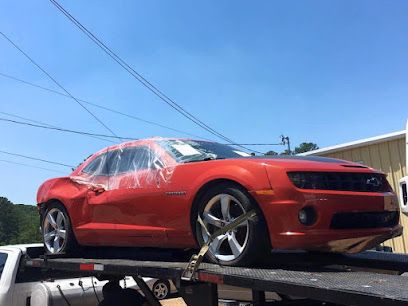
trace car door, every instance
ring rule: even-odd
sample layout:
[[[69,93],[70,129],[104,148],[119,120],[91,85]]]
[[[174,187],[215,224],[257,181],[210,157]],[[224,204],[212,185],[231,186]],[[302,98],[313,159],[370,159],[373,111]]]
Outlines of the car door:
[[[98,209],[98,207],[104,207],[108,202],[108,193],[104,192],[108,189],[109,178],[107,168],[107,160],[111,152],[107,150],[94,158],[78,173],[70,178],[78,187],[83,189],[83,191],[78,198],[78,204],[80,204],[81,218],[76,224],[76,234],[77,238],[82,244],[91,245],[97,245],[105,243],[103,237],[109,230],[103,222],[103,216],[97,214],[101,213],[104,214],[104,209]]]
[[[103,223],[108,234],[103,237],[105,243],[110,245],[133,246],[156,246],[165,240],[165,229],[160,219],[160,208],[161,204],[160,197],[162,186],[162,178],[158,167],[157,154],[152,151],[148,146],[140,145],[137,146],[125,147],[109,153],[107,160],[108,172],[109,177],[107,190],[103,192],[108,201],[99,205],[94,205],[94,210],[95,222],[99,223]]]

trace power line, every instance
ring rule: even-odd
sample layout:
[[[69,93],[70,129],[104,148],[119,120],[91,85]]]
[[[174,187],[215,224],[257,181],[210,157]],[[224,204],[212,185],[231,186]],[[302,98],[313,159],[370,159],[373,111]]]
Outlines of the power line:
[[[4,162],[6,163],[19,165],[28,167],[33,168],[40,169],[48,171],[50,171],[58,173],[67,174],[64,172],[52,169],[36,166],[23,163],[11,161],[9,160],[0,159],[0,162]]]
[[[63,163],[47,160],[30,156],[20,154],[16,153],[14,153],[6,151],[0,150],[0,153],[6,154],[8,155],[20,157],[28,159],[33,160],[39,161],[47,163],[52,164],[63,166],[70,168],[74,168],[74,166],[65,164]]]
[[[53,0],[50,0],[55,7],[61,12],[76,26],[89,38],[109,56],[123,68],[135,78],[144,86],[164,102],[187,118],[197,124],[211,133],[214,134],[214,131],[210,128],[202,123],[196,118],[183,109],[182,107],[173,101],[152,84],[148,81],[140,74],[136,71],[114,52],[100,40],[65,9],[57,2]],[[220,136],[216,131],[215,133],[216,136],[225,139],[223,135]]]
[[[26,122],[18,121],[0,117],[0,121],[11,123],[28,126],[38,128],[53,130],[61,132],[72,133],[80,135],[111,138],[117,138],[117,136],[114,136],[102,134],[98,134],[89,132],[74,130],[53,126],[41,124],[37,124]],[[272,145],[281,145],[283,144],[257,143],[253,144],[248,143],[242,144],[234,143],[232,144],[228,143],[224,144],[227,145],[233,145],[237,146],[244,145],[265,146]],[[137,138],[128,137],[120,136],[121,139],[126,140],[137,140]],[[0,112],[1,113],[9,115],[8,113]],[[263,154],[265,153],[260,153]]]
[[[24,120],[30,122],[35,123],[46,126],[57,128],[56,126],[52,125],[39,121],[34,120],[24,117],[18,115],[0,111],[0,114],[6,115],[12,117]],[[112,143],[116,143],[116,142],[111,140],[96,136],[90,135],[88,136],[90,137]]]
[[[153,125],[170,130],[183,134],[203,139],[210,140],[206,138],[180,130],[171,127],[155,122],[147,120],[110,108],[91,102],[78,98],[78,100],[82,102],[104,110],[120,115],[139,121],[152,125]],[[70,96],[58,91],[36,84],[32,83],[10,75],[6,74],[0,72],[0,76],[31,86],[37,88],[65,97],[71,98]]]
[[[180,105],[170,98],[151,83],[114,52],[91,32],[74,17],[66,10],[55,0],[50,0],[53,5],[62,13],[90,39],[110,57],[130,74],[138,81],[150,91],[168,105],[185,117],[210,133],[230,143],[236,143],[230,139],[222,134],[218,132],[206,124],[186,110]],[[243,147],[244,149],[256,152],[257,151],[247,148]]]
[[[0,31],[0,34],[15,48],[22,54],[33,64],[40,70],[50,79],[60,88],[68,95],[74,100],[87,112],[96,120],[109,131],[112,135],[116,136],[116,138],[120,139],[107,125],[92,112],[69,92],[54,78],[43,68],[35,61],[4,33]]]
[[[125,137],[121,137],[109,135],[99,134],[86,132],[82,131],[66,129],[65,128],[53,127],[50,126],[31,123],[14,120],[9,119],[5,118],[0,118],[0,122],[1,121],[12,123],[29,126],[38,128],[54,130],[62,132],[66,132],[71,133],[83,135],[93,136],[111,138],[115,138],[115,139],[119,138],[123,140],[136,140],[136,138]]]

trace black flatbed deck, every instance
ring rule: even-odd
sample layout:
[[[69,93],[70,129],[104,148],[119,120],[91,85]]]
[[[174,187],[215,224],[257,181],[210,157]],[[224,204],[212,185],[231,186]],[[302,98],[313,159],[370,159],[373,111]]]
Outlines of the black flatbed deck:
[[[282,252],[274,254],[275,266],[252,268],[219,266],[215,264],[202,263],[196,274],[197,281],[202,283],[223,284],[248,288],[258,292],[267,291],[276,292],[280,294],[300,297],[343,305],[408,305],[408,277],[398,275],[395,271],[402,272],[408,271],[408,256],[404,254],[398,254],[379,252],[366,252],[354,255],[287,253]],[[73,276],[83,274],[121,276],[127,275],[158,278],[163,279],[174,279],[178,285],[184,283],[179,279],[188,262],[163,261],[131,259],[77,258],[29,258],[26,262],[26,266],[68,271],[72,272]],[[389,270],[390,274],[384,271],[380,273],[357,271],[352,271],[347,268],[330,268],[329,265],[345,265],[367,267],[376,269]],[[282,267],[279,267],[281,259]]]

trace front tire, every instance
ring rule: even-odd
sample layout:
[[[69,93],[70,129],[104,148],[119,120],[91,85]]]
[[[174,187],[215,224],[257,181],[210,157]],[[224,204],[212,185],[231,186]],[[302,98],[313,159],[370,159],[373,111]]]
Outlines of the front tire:
[[[206,255],[211,262],[231,266],[244,266],[253,264],[255,261],[264,256],[269,245],[269,241],[267,237],[268,233],[265,229],[263,218],[261,213],[256,204],[249,195],[246,190],[239,186],[233,184],[225,183],[217,186],[209,190],[201,199],[199,203],[198,208],[194,216],[194,220],[198,220],[198,214],[200,216],[211,235],[220,228],[231,222],[241,215],[255,209],[257,214],[256,216],[238,226],[237,228],[215,238],[211,243]],[[209,238],[208,234],[198,221],[196,221],[196,238],[200,246],[207,242]]]
[[[45,211],[42,221],[42,233],[44,245],[45,250],[47,254],[57,255],[69,253],[76,245],[76,241],[73,233],[71,224],[69,216],[64,206],[59,203],[55,202],[48,205]]]
[[[158,280],[153,284],[152,291],[154,295],[158,300],[162,300],[168,298],[171,293],[171,289],[169,281],[165,280]]]

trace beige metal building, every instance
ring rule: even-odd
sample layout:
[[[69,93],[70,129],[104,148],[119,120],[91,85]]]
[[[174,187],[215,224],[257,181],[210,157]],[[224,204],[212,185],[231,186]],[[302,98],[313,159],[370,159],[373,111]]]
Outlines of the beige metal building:
[[[408,151],[408,122],[405,130],[342,144],[315,150],[300,155],[316,155],[341,159],[361,163],[382,171],[388,175],[388,179],[394,190],[400,194],[399,186],[399,182],[403,177],[408,175],[407,171]],[[401,223],[404,228],[404,232],[403,236],[387,241],[385,245],[391,246],[395,252],[408,253],[408,217],[401,213]]]

